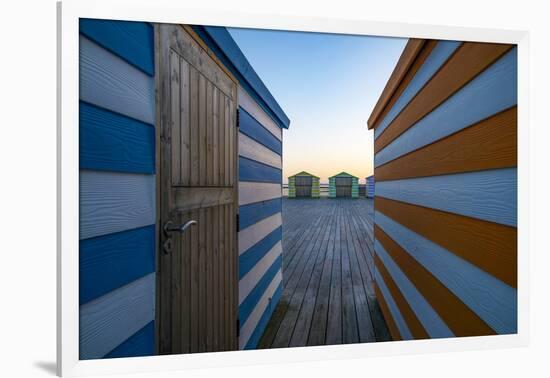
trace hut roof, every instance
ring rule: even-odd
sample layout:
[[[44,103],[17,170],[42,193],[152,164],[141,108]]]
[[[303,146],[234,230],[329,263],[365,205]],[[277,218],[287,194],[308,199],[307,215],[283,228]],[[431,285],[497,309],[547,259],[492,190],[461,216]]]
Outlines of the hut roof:
[[[302,171],[298,173],[288,177],[289,178],[299,176],[310,176],[315,178],[319,178],[319,177],[309,173],[305,171]]]
[[[359,177],[350,174],[344,171],[343,171],[339,173],[330,177],[329,178],[345,176],[346,177],[350,177],[357,178]]]

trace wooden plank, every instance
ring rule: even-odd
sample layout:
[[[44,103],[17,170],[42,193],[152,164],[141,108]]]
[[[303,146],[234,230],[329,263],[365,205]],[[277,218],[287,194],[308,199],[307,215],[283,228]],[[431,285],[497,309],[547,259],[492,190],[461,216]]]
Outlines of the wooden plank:
[[[198,139],[199,159],[199,185],[203,187],[207,185],[207,144],[206,115],[207,117],[206,108],[206,85],[207,81],[201,72],[199,72],[199,80],[198,105],[198,129],[199,141]]]
[[[409,229],[450,251],[511,286],[517,289],[517,228],[479,220],[450,213],[444,212],[378,197],[376,203],[377,210]]]
[[[190,142],[190,186],[199,186],[199,163],[200,157],[199,150],[200,150],[199,137],[199,73],[194,67],[190,67]]]
[[[254,224],[239,231],[238,236],[238,249],[239,255],[247,251],[251,247],[257,243],[270,233],[282,225],[282,220],[281,213],[279,212],[265,218]]]
[[[85,304],[80,306],[79,325],[79,359],[92,359],[101,358],[118,346],[154,319],[155,313],[155,273],[151,273],[133,282]]]
[[[398,328],[386,302],[384,298],[382,293],[377,285],[375,285],[375,292],[380,304],[381,310],[387,323],[392,336],[393,340],[397,341],[402,340],[402,338]]]
[[[82,170],[80,174],[80,240],[112,233],[119,232],[150,225],[156,223],[155,206],[155,175],[132,174]]]
[[[226,149],[226,141],[225,136],[226,132],[225,127],[225,106],[226,96],[220,93],[219,102],[219,149],[220,147],[219,156],[220,157],[219,164],[220,169],[219,172],[219,181],[221,186],[227,186],[228,184],[225,173],[226,169],[226,163],[225,165],[226,157],[225,151]]]
[[[213,313],[213,301],[214,297],[213,288],[213,208],[211,207],[206,209],[206,275],[202,278],[206,280],[206,333],[205,335],[207,350],[212,350],[214,334]],[[209,175],[210,179],[212,177],[210,173]]]
[[[241,156],[238,161],[239,161],[239,180],[242,181],[262,182],[277,183],[282,183],[282,170],[264,164]]]
[[[256,306],[254,310],[243,325],[240,331],[239,344],[239,349],[244,349],[252,334],[259,322],[260,318],[265,310],[268,306],[270,301],[269,299],[273,296],[273,294],[282,281],[282,274],[279,272],[273,279],[268,287],[265,291],[262,297]]]
[[[231,168],[230,168],[232,160],[231,159],[233,149],[231,143],[231,135],[232,131],[231,126],[231,119],[229,110],[230,104],[230,100],[226,97],[224,102],[224,106],[223,110],[225,115],[224,116],[225,126],[224,124],[225,134],[225,158],[224,162],[225,166],[224,172],[226,185],[231,185]]]
[[[384,299],[385,304],[388,308],[390,314],[396,325],[400,335],[401,339],[406,340],[413,340],[413,337],[408,326],[392,296],[391,295],[383,279],[377,270],[375,272],[375,277],[376,283]]]
[[[342,329],[342,295],[341,288],[342,282],[341,237],[339,232],[335,232],[335,245],[334,254],[335,258],[333,262],[329,305],[327,321],[327,327],[325,343],[326,345],[337,344],[341,344],[343,340]],[[339,230],[341,226],[341,217],[339,214],[337,218],[336,230]]]
[[[376,196],[404,202],[492,222],[515,227],[517,223],[517,169],[513,168],[490,170],[448,175],[379,182],[376,185]]]
[[[282,188],[281,184],[273,183],[265,183],[247,182],[241,181],[243,182],[239,182],[238,191],[239,189],[239,205],[241,206],[259,202],[266,201],[282,197]]]
[[[401,82],[403,81],[406,74],[425,44],[426,40],[411,38],[408,41],[395,67],[369,117],[368,122],[369,129],[372,129],[377,122],[381,114],[396,91]]]
[[[356,313],[354,293],[355,289],[352,280],[349,253],[349,247],[347,241],[347,214],[345,213],[341,220],[340,229],[341,250],[342,272],[342,342],[347,344],[359,342],[359,336]]]
[[[169,288],[170,297],[170,301],[169,305],[171,318],[171,325],[170,329],[171,335],[171,353],[182,353],[182,339],[184,338],[182,332],[182,319],[183,315],[182,310],[186,304],[182,304],[181,282],[181,278],[184,273],[183,260],[183,256],[186,252],[184,248],[183,234],[171,238],[173,246],[171,252],[171,276]],[[173,218],[178,224],[183,224],[189,220],[188,214],[180,214]]]
[[[211,265],[213,278],[212,285],[213,306],[212,311],[213,318],[212,322],[213,328],[213,347],[214,351],[220,351],[220,319],[219,304],[223,299],[220,294],[220,285],[219,262],[221,252],[219,240],[219,232],[220,224],[219,213],[221,210],[221,206],[212,207],[212,229],[211,233],[213,240],[213,253]],[[215,121],[215,129],[217,125]]]
[[[273,315],[277,303],[279,303],[282,292],[283,285],[284,284],[280,283],[270,299],[268,305],[263,314],[260,318],[252,334],[249,339],[244,348],[246,350],[254,349],[258,349],[258,345],[262,337],[263,332],[267,325]]]
[[[278,139],[268,130],[260,123],[247,112],[243,108],[239,108],[239,126],[240,132],[248,136],[271,150],[277,154],[282,155],[282,142]]]
[[[281,198],[276,198],[274,199],[241,206],[239,208],[239,214],[240,222],[239,229],[244,229],[268,217],[281,212]]]
[[[180,85],[180,57],[172,50],[169,51],[170,69],[170,107],[171,129],[171,176],[171,181],[173,185],[179,185],[182,181],[182,171],[181,167],[182,163],[181,136],[182,127],[181,120],[181,103],[180,94],[181,90]]]
[[[207,80],[206,85],[206,185],[211,186],[214,184],[213,169],[213,162],[214,158],[213,151],[213,86],[211,82]]]
[[[82,240],[79,249],[79,301],[81,305],[129,283],[145,275],[155,271],[155,225],[144,227]]]
[[[117,56],[104,49],[87,38],[81,35],[79,40],[80,84],[80,99],[92,104],[141,121],[153,125],[155,124],[155,94],[154,79],[126,62]]]
[[[155,72],[154,62],[153,27],[149,24],[145,22],[139,22],[115,20],[108,20],[79,18],[79,31],[84,35],[108,50],[113,52],[123,59],[153,77]]]
[[[191,254],[190,263],[191,267],[190,300],[189,312],[191,312],[190,317],[190,352],[195,353],[199,351],[199,339],[200,335],[199,330],[199,318],[200,314],[199,309],[199,282],[201,278],[199,267],[200,267],[199,262],[200,251],[199,247],[200,239],[200,226],[196,227],[191,227],[189,231],[191,241],[190,256]],[[194,210],[193,214],[201,226],[203,220],[199,210]]]
[[[239,106],[244,109],[254,118],[265,128],[269,131],[278,139],[282,142],[282,130],[264,110],[259,106],[257,102],[250,97],[250,96],[242,86],[238,86],[238,96]]]
[[[155,322],[153,320],[113,350],[103,357],[106,359],[109,358],[137,357],[142,356],[151,356],[155,354]]]
[[[265,237],[241,254],[239,256],[239,277],[241,278],[248,273],[275,244],[281,240],[282,228],[278,227],[267,235]]]
[[[224,312],[224,305],[227,294],[226,281],[225,265],[224,263],[227,252],[227,236],[225,226],[225,222],[227,209],[227,205],[223,205],[219,207],[219,237],[220,243],[219,266],[219,288],[221,301],[218,304],[218,310],[220,318],[219,325],[220,350],[226,350],[225,328],[229,325],[225,322]]]
[[[459,90],[513,47],[513,45],[466,42],[460,46],[456,53],[434,76],[418,94],[408,104],[379,138],[375,139],[375,152],[379,151],[426,115]]]
[[[282,242],[279,241],[270,249],[252,269],[239,280],[239,304],[241,304],[256,287],[260,280],[265,276],[267,271],[271,268],[276,260],[282,256]]]
[[[224,262],[225,278],[226,294],[224,300],[224,322],[226,323],[225,332],[225,350],[231,350],[231,329],[235,325],[231,324],[230,311],[231,302],[230,299],[232,287],[230,267],[230,261],[229,263],[232,245],[231,235],[233,230],[231,228],[231,215],[232,217],[231,205],[226,205],[227,210],[225,214],[225,219],[224,224],[227,237],[226,242],[226,252],[224,255]]]
[[[192,245],[192,232],[187,232],[180,236],[181,249],[180,250],[181,255],[180,259],[182,272],[179,277],[179,286],[181,294],[181,297],[179,313],[181,314],[181,325],[180,329],[181,337],[181,353],[189,353],[190,351],[191,339],[191,314],[190,307],[192,303],[191,286],[192,288],[192,255],[191,251]],[[188,213],[185,221],[196,219],[196,209]]]
[[[191,92],[190,83],[190,68],[188,63],[184,60],[180,58],[180,155],[181,179],[180,181],[182,185],[189,185],[191,176],[191,161],[192,159],[190,149],[191,137],[190,133],[192,127],[190,123],[191,121],[191,114],[190,110],[191,103],[190,96]]]
[[[233,201],[233,192],[232,188],[222,187],[178,187],[173,189],[173,208],[172,212],[175,213],[197,208],[206,208],[234,202]]]
[[[517,107],[513,107],[450,136],[375,168],[375,173],[378,181],[402,179],[407,178],[448,174],[472,171],[513,167],[517,166]]]
[[[122,172],[151,174],[155,173],[155,129],[150,125],[97,107],[81,101],[79,105],[80,126],[79,131],[80,145],[80,169],[116,171]]]
[[[215,186],[220,186],[220,142],[219,140],[220,126],[219,107],[220,91],[217,87],[213,86],[212,103],[212,156],[211,154],[212,162],[212,180],[213,180],[212,184]]]
[[[281,169],[282,167],[281,155],[274,152],[270,149],[252,139],[244,134],[239,132],[239,155],[247,158],[253,160],[257,161],[276,168]]]
[[[380,120],[375,129],[375,140],[382,134],[387,127],[412,99],[440,69],[458,48],[462,43],[458,41],[446,41],[442,40],[436,42],[429,54],[421,53],[411,68],[416,68],[417,70],[408,82],[406,86],[392,105]],[[426,50],[430,50],[431,45],[433,41],[429,41],[426,45]],[[423,63],[419,61],[423,59]]]
[[[390,161],[459,131],[504,110],[511,108],[517,104],[517,50],[513,49],[474,79],[466,85],[459,91],[405,132],[382,150],[375,155],[375,168]]]
[[[385,249],[438,313],[456,335],[479,335],[497,333],[515,333],[517,329],[517,291],[467,262],[457,257],[443,248],[421,237],[378,212],[375,216],[377,224],[375,228],[376,238],[381,242]],[[411,258],[417,261],[414,272],[409,271],[404,264],[414,264]],[[380,229],[384,230],[388,237],[381,241]],[[417,280],[421,278],[430,284],[423,284]],[[388,243],[388,238],[396,242],[392,244]],[[445,301],[439,299],[443,294]],[[432,293],[428,290],[438,290]],[[450,313],[445,317],[445,311]],[[406,252],[402,249],[406,245]],[[454,318],[460,313],[460,317]]]
[[[407,325],[415,339],[455,337],[453,333],[437,313],[398,267],[378,241],[375,241],[375,246],[377,253],[375,256],[376,269],[376,274],[380,274],[387,286],[390,294],[396,303],[399,310],[405,320]]]

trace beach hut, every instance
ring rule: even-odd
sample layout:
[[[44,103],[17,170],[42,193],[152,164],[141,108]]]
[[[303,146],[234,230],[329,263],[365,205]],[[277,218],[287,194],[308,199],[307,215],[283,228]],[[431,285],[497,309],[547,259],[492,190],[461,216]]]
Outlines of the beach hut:
[[[288,177],[288,198],[319,198],[320,194],[319,183],[319,177],[313,175],[307,172],[303,171],[299,173],[292,176]]]
[[[372,175],[366,178],[366,192],[365,196],[368,198],[374,198],[375,192],[375,188],[374,175]]]
[[[80,141],[80,213],[79,358],[87,359],[217,351],[255,348],[282,292],[282,217],[282,134],[290,121],[225,28],[87,19],[80,19],[79,117]]]
[[[343,197],[354,198],[358,198],[358,177],[352,175],[346,172],[342,172],[329,178],[329,198]]]
[[[375,222],[375,291],[385,318],[394,339],[419,339],[467,335],[516,334],[518,330],[517,280],[517,105],[518,51],[516,45],[411,39],[406,46],[368,121],[368,127],[374,130],[375,175],[376,179]]]

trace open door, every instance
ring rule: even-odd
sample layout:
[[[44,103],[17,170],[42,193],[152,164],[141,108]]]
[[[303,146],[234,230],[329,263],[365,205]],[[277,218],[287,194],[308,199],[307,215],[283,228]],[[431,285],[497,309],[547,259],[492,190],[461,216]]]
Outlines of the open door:
[[[158,196],[159,206],[157,313],[158,348],[160,354],[188,353],[233,350],[238,349],[237,328],[238,284],[237,261],[237,145],[236,122],[237,88],[236,83],[199,43],[192,31],[180,25],[156,25],[159,132]]]

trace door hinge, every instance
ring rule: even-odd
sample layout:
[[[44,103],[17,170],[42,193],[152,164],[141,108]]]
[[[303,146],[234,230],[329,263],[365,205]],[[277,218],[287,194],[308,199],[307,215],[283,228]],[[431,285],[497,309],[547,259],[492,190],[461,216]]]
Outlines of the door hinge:
[[[241,319],[237,318],[236,323],[237,323],[236,325],[237,329],[236,327],[236,333],[237,337],[240,337],[240,320]]]
[[[236,215],[236,231],[239,232],[240,232],[240,218],[238,212]]]
[[[239,128],[240,128],[240,109],[237,109],[236,112],[236,127]]]

